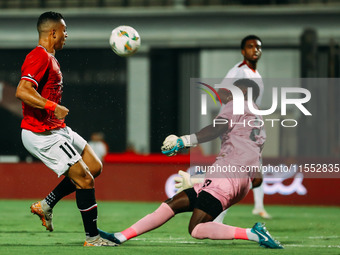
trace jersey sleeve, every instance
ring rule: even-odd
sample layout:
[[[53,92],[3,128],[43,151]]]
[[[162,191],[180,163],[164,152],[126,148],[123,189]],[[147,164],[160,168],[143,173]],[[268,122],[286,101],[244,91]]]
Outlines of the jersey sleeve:
[[[231,85],[236,81],[243,78],[247,78],[246,74],[243,69],[236,67],[234,67],[228,72],[219,86],[223,88],[225,88]]]
[[[47,55],[45,54],[29,54],[26,58],[22,67],[21,74],[21,79],[26,80],[31,82],[37,87],[38,87],[40,82],[45,74],[49,64],[49,59]]]

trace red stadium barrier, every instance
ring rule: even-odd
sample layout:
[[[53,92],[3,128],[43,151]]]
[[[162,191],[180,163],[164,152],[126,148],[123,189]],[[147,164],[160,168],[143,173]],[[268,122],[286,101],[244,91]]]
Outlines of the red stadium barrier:
[[[186,170],[189,166],[189,156],[177,156],[175,160],[160,154],[148,156],[138,155],[128,153],[124,154],[111,154],[104,159],[115,163],[105,163],[103,172],[96,180],[96,196],[98,200],[117,200],[140,201],[162,201],[168,198],[165,189],[165,185],[168,180],[168,193],[174,193],[173,183],[170,177],[178,172],[179,169]],[[340,179],[312,178],[289,178],[281,182],[273,183],[265,183],[265,191],[270,194],[265,195],[265,204],[309,205],[340,205],[340,190],[337,188],[340,184]],[[0,188],[0,199],[33,199],[42,198],[48,194],[51,190],[60,181],[54,173],[41,163],[2,163],[0,166],[0,173],[3,179]],[[270,159],[265,159],[266,164],[276,165],[290,162],[302,164],[304,160]],[[241,203],[253,203],[252,191]],[[68,198],[75,198],[72,195]]]

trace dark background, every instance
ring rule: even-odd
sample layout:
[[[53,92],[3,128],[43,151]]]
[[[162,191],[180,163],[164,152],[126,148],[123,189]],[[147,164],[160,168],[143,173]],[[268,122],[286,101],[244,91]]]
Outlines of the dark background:
[[[122,152],[126,150],[126,102],[127,98],[126,79],[126,59],[118,57],[109,49],[66,49],[57,53],[56,56],[60,64],[64,82],[62,102],[70,111],[65,123],[87,140],[89,140],[92,132],[103,132],[111,151]],[[3,108],[0,108],[0,116],[2,124],[0,127],[1,136],[0,137],[0,154],[5,155],[20,155],[21,157],[28,155],[21,143],[21,131],[20,127],[21,117],[14,114]],[[6,82],[7,85],[16,86],[20,80],[21,74],[20,69],[26,55],[30,50],[0,50],[0,80]]]

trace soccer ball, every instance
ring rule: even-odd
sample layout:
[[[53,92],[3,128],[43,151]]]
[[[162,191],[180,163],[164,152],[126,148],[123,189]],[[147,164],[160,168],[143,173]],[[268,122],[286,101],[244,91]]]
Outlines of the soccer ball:
[[[134,54],[138,49],[140,47],[141,41],[140,37],[137,31],[133,28],[129,26],[120,26],[114,29],[113,28],[110,38],[109,42],[112,49],[117,55],[124,57],[130,56]]]

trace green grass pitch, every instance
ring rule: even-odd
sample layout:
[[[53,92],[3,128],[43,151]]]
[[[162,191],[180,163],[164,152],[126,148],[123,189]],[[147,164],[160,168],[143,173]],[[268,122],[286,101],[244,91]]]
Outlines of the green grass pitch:
[[[75,255],[118,254],[160,254],[164,255],[169,254],[263,254],[340,254],[340,207],[267,206],[267,210],[272,214],[273,219],[265,221],[268,231],[285,246],[285,250],[273,250],[261,248],[254,242],[239,240],[220,241],[208,240],[196,240],[188,234],[187,229],[190,213],[186,213],[178,215],[160,228],[133,239],[118,247],[82,247],[84,240],[84,234],[80,214],[77,209],[75,201],[69,200],[62,201],[54,208],[54,232],[47,232],[42,226],[38,217],[30,213],[29,206],[35,200],[0,200],[0,255],[10,254],[31,255],[44,254]],[[107,202],[98,201],[99,211],[98,226],[107,231],[117,231],[125,229],[142,217],[156,209],[160,203]],[[229,211],[225,220],[226,224],[242,227],[251,227],[257,221],[263,221],[258,217],[251,214],[252,205],[235,205]]]

